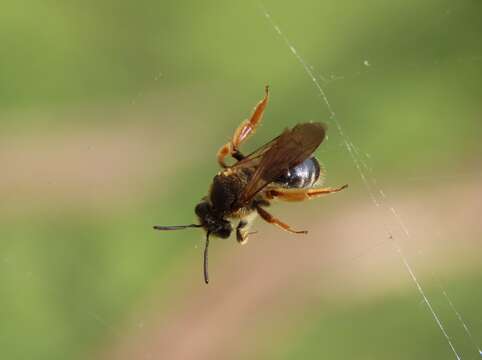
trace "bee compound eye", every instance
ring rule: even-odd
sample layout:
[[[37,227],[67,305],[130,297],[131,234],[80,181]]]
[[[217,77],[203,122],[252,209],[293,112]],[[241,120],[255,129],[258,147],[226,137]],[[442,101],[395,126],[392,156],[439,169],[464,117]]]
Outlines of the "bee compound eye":
[[[198,204],[197,204],[195,208],[195,212],[197,216],[202,217],[206,216],[210,211],[210,207],[208,203],[206,202],[202,202]]]

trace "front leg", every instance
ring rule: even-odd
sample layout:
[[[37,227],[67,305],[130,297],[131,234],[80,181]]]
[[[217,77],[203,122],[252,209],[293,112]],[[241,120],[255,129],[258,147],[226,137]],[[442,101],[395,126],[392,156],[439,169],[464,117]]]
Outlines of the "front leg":
[[[238,225],[236,229],[236,238],[239,244],[244,244],[247,242],[248,238],[248,232],[245,228],[247,227],[248,223],[247,221],[243,220],[241,220]]]
[[[257,234],[256,233],[256,231],[249,232],[249,229],[251,229],[251,226],[256,218],[257,214],[258,215],[256,211],[254,211],[250,213],[241,218],[236,229],[236,240],[242,245],[247,244],[249,235]]]
[[[243,245],[246,244],[248,239],[249,235],[255,234],[257,232],[249,232],[249,230],[256,216],[256,212],[251,213],[240,220],[236,229],[236,238],[239,243]]]

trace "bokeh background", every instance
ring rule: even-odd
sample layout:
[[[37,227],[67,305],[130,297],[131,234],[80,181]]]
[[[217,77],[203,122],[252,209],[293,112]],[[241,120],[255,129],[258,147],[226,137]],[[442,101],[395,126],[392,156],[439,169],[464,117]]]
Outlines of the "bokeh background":
[[[297,359],[301,358],[360,359],[455,359],[388,235],[393,233],[462,359],[475,359],[482,342],[481,236],[482,188],[481,138],[482,122],[482,4],[478,1],[331,1],[263,2],[264,7],[312,68],[349,140],[356,145],[355,155],[367,177],[367,189],[311,79],[267,20],[258,2],[172,1],[24,1],[4,1],[0,15],[0,348],[1,359]],[[202,282],[202,234],[196,230],[163,234],[152,230],[152,224],[182,224],[194,221],[193,206],[206,192],[217,167],[215,153],[263,95],[264,84],[271,84],[271,98],[263,124],[244,149],[254,149],[287,127],[303,121],[325,121],[329,127],[328,138],[316,153],[327,170],[327,185],[350,184],[345,192],[307,203],[278,204],[270,211],[295,227],[311,230],[306,237],[297,237],[258,221],[248,245],[240,247],[234,240],[213,240],[210,251],[211,285]],[[447,294],[472,333],[468,336],[447,299]],[[406,236],[391,208],[402,218],[410,235]],[[380,189],[388,196],[378,208],[372,198],[380,200]]]

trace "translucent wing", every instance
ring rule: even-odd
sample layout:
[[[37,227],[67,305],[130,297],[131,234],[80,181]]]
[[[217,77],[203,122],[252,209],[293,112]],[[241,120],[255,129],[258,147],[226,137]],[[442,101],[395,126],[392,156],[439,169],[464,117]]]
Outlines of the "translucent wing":
[[[248,168],[257,168],[263,156],[278,139],[281,135],[263,145],[251,153],[247,155],[241,160],[235,163],[231,168],[243,167]],[[288,129],[284,132],[289,131]]]
[[[321,143],[325,137],[326,127],[320,123],[303,123],[297,125],[292,129],[287,129],[279,136],[246,158],[234,165],[236,166],[244,166],[249,164],[256,167],[254,174],[248,182],[239,200],[240,207],[250,200],[260,191],[266,186],[282,175],[287,170],[301,163],[311,155]]]

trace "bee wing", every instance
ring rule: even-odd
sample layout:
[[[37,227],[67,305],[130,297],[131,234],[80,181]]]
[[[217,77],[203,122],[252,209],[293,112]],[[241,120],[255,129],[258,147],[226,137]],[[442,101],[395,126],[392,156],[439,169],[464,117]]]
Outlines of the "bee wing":
[[[240,167],[249,168],[257,168],[264,154],[269,150],[273,143],[277,141],[281,135],[263,145],[251,153],[247,155],[241,160],[235,163],[231,168],[236,168]],[[287,131],[289,130],[284,130]]]
[[[240,205],[247,203],[251,199],[266,186],[282,175],[287,170],[299,164],[309,157],[314,152],[324,139],[326,131],[326,127],[321,123],[304,123],[296,125],[293,129],[287,129],[279,136],[255,152],[255,156],[246,158],[239,162],[248,161],[244,164],[257,160],[257,164],[255,172],[247,184],[240,198]]]

